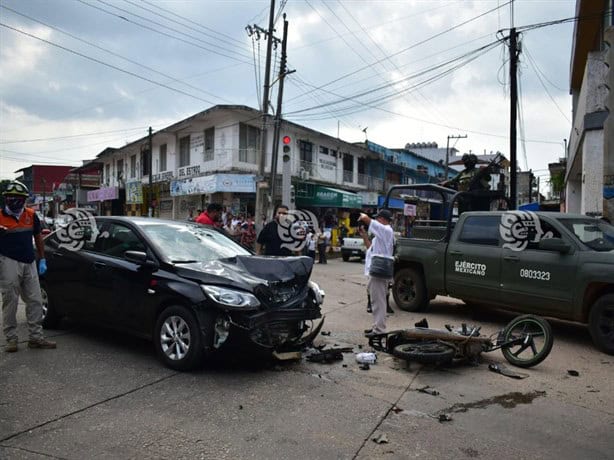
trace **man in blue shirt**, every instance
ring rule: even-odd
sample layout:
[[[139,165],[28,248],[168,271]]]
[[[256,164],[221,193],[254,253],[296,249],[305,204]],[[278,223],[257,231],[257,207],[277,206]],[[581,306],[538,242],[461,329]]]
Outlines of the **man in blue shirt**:
[[[44,274],[47,268],[44,256],[44,245],[41,233],[41,223],[34,210],[25,207],[28,191],[27,187],[19,181],[11,181],[3,193],[5,206],[0,212],[0,291],[2,295],[2,307],[3,329],[7,342],[5,352],[18,352],[18,343],[16,314],[20,294],[25,302],[29,335],[28,348],[47,349],[56,348],[56,343],[44,339],[42,331],[43,312],[41,291],[38,276]],[[33,237],[40,261],[37,274],[37,269],[32,241]]]

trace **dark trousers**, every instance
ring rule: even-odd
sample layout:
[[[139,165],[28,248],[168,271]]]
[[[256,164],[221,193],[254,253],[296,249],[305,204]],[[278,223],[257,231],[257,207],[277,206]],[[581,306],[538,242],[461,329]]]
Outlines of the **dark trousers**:
[[[308,254],[307,255],[313,259],[315,262],[316,255],[316,251],[314,250],[308,250]]]
[[[327,262],[326,255],[326,251],[327,245],[325,244],[320,244],[318,245],[319,257],[319,263],[324,264],[328,263]]]

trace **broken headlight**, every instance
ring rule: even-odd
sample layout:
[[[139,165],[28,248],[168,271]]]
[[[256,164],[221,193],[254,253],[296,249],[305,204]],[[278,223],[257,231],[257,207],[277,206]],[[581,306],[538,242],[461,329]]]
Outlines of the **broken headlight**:
[[[261,305],[256,297],[250,293],[242,291],[214,286],[202,285],[201,287],[205,293],[209,297],[215,302],[226,307],[244,309],[254,309]]]

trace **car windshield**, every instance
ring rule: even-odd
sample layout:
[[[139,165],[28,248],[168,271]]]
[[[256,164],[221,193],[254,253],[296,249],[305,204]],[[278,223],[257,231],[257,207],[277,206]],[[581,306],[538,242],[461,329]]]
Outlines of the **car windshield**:
[[[173,263],[180,263],[203,262],[233,257],[240,255],[250,255],[249,251],[220,232],[197,224],[167,223],[141,223],[143,230],[162,253]]]
[[[592,219],[565,219],[561,221],[568,229],[574,233],[577,238],[590,248],[596,251],[610,251],[614,250],[614,226],[602,220]]]

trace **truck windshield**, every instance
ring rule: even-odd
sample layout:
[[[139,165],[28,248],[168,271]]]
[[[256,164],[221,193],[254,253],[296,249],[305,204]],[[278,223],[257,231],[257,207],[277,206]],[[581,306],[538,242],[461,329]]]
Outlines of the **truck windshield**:
[[[580,241],[595,251],[610,251],[614,250],[614,226],[602,220],[592,219],[562,219],[563,225],[573,232]]]

